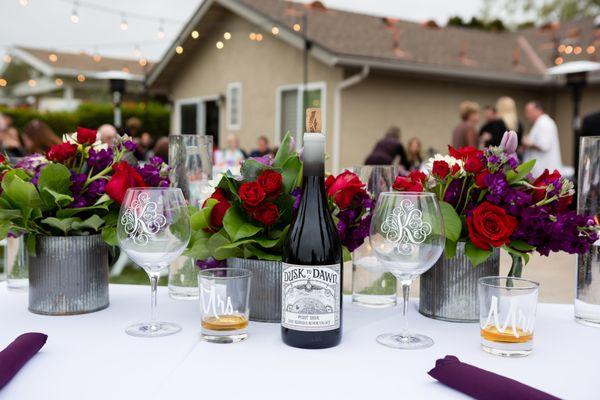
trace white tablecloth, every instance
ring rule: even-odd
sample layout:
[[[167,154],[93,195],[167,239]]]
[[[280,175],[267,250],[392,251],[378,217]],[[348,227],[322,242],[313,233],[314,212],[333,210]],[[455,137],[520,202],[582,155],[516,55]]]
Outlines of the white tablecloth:
[[[128,324],[144,320],[149,310],[149,288],[144,286],[110,285],[111,304],[108,309],[88,315],[60,317],[39,316],[27,311],[27,294],[9,292],[0,284],[0,349],[21,333],[32,331],[44,332],[49,336],[47,344],[0,393],[0,400],[175,399],[367,399],[459,399],[467,397],[438,383],[427,374],[437,359],[451,353],[464,361],[518,380],[563,398],[574,399],[600,399],[600,330],[577,324],[573,318],[573,307],[569,305],[539,304],[533,354],[526,358],[510,359],[490,355],[480,350],[478,325],[441,322],[422,317],[412,305],[410,312],[410,325],[414,330],[431,336],[436,344],[426,350],[404,351],[385,348],[374,341],[379,333],[396,330],[400,320],[399,309],[372,310],[353,306],[347,298],[344,307],[344,337],[339,347],[323,350],[303,350],[287,347],[280,341],[279,324],[251,323],[248,341],[224,346],[199,341],[199,314],[196,302],[171,300],[165,288],[160,289],[159,314],[164,319],[182,324],[183,331],[170,337],[147,339],[130,337],[123,332]]]

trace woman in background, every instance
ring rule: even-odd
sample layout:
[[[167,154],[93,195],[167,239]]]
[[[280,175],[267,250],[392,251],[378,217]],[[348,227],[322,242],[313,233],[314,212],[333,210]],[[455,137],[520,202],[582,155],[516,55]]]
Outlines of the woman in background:
[[[24,135],[23,140],[28,154],[38,153],[42,154],[47,152],[51,146],[61,143],[61,139],[57,136],[47,124],[40,120],[34,119],[26,125],[23,131]]]
[[[421,142],[418,138],[414,137],[409,140],[407,147],[407,160],[410,171],[419,170],[422,163],[422,146]]]
[[[515,101],[511,97],[503,96],[498,99],[496,105],[496,110],[498,118],[503,122],[504,128],[501,134],[493,137],[488,143],[494,146],[499,146],[501,142],[504,132],[508,130],[514,131],[518,134],[519,144],[521,141],[523,129],[518,117],[516,105]]]

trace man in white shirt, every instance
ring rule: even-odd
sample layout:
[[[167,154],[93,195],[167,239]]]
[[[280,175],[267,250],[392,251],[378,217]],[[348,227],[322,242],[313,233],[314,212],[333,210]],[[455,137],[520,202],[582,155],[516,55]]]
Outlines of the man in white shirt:
[[[530,101],[525,108],[525,113],[526,117],[533,125],[528,135],[523,139],[521,144],[525,151],[523,157],[525,162],[533,159],[537,160],[531,172],[534,176],[539,176],[546,168],[551,172],[557,169],[562,173],[564,171],[561,160],[559,139],[556,125],[552,118],[545,113],[541,103],[537,101]]]

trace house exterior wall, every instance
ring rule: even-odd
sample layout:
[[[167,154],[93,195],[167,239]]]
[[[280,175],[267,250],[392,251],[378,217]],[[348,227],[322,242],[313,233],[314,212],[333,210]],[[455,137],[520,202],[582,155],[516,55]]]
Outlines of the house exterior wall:
[[[234,133],[239,137],[241,148],[248,150],[255,148],[257,138],[261,135],[267,136],[272,144],[276,142],[276,96],[278,87],[285,85],[301,84],[303,79],[303,53],[268,32],[261,31],[264,38],[261,42],[249,41],[249,32],[259,32],[255,26],[235,15],[229,14],[225,19],[219,22],[219,29],[213,29],[209,36],[200,38],[204,43],[191,51],[178,56],[188,58],[169,88],[169,94],[175,102],[191,98],[219,95],[225,95],[228,83],[241,82],[242,112],[240,130],[229,130],[226,123],[226,101],[221,101],[219,105],[219,120],[220,142],[224,144],[227,134]],[[326,86],[324,128],[325,132],[333,132],[333,89],[342,76],[342,70],[328,67],[313,58],[309,58],[308,74],[309,82],[324,82]],[[176,133],[178,113],[173,111],[171,125],[172,133]],[[232,38],[227,41],[223,40],[224,31],[231,32]],[[221,39],[224,43],[224,49],[218,50],[215,45]],[[328,149],[331,148],[332,137],[328,135]]]

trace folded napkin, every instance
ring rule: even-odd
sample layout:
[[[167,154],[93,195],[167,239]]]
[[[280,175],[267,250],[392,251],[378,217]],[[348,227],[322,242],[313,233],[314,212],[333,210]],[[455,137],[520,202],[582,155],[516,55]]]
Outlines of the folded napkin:
[[[18,337],[10,344],[6,348],[0,352],[0,390],[12,379],[28,360],[32,358],[43,346],[46,343],[47,335],[40,333],[34,333],[33,332],[23,334]]]
[[[503,400],[507,399],[516,400],[559,400],[558,398],[509,378],[496,374],[462,362],[456,357],[448,354],[445,358],[436,360],[436,366],[428,374],[442,383],[454,389],[479,400]]]

